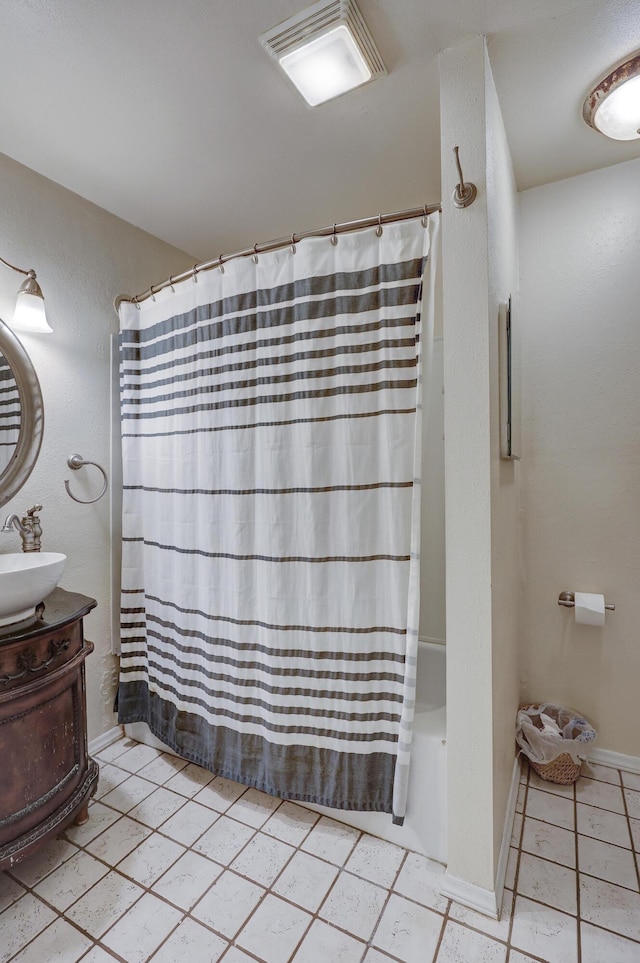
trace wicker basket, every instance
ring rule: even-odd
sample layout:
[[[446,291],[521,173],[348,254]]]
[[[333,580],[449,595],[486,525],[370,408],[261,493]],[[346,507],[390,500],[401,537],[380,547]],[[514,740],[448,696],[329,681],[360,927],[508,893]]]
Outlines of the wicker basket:
[[[582,761],[576,763],[568,752],[564,752],[548,763],[538,763],[528,759],[529,764],[534,770],[543,780],[558,784],[567,785],[575,782],[581,773]],[[535,704],[521,706],[522,710],[538,708]]]
[[[543,780],[558,784],[567,785],[575,782],[579,777],[581,770],[581,763],[576,764],[570,754],[565,752],[549,763],[543,764],[538,763],[528,760],[530,765]]]

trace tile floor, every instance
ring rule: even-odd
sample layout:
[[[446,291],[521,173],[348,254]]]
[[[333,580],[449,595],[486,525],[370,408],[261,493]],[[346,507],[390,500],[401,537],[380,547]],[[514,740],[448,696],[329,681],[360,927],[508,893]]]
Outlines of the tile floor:
[[[640,897],[638,877],[640,842],[640,775],[592,765],[574,787],[554,786],[525,771],[520,789],[501,921],[491,920],[443,898],[439,892],[445,867],[299,807],[219,778],[151,748],[122,739],[98,754],[102,778],[86,825],[69,829],[35,856],[0,876],[0,963],[108,963],[112,961],[170,963],[393,963],[640,963]]]

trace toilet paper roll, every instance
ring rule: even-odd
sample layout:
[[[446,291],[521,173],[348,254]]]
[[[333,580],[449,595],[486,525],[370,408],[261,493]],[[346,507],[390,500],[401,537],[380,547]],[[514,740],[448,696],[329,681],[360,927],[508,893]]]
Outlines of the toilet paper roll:
[[[575,592],[575,623],[580,624],[599,626],[604,626],[605,622],[605,602],[604,595],[600,594],[586,593]]]

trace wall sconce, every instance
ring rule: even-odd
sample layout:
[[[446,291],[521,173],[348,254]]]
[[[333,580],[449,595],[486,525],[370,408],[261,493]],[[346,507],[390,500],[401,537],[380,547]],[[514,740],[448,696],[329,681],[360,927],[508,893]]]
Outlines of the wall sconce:
[[[11,323],[11,327],[17,330],[35,333],[51,333],[52,329],[47,322],[43,293],[36,279],[35,271],[31,269],[27,271],[17,267],[0,257],[0,261],[15,272],[25,275],[25,278],[18,291],[14,314]]]
[[[640,53],[618,66],[599,82],[586,98],[583,107],[583,117],[587,124],[610,138],[618,140],[631,140],[640,138]]]
[[[260,37],[261,44],[284,71],[308,104],[314,107],[387,73],[377,48],[354,0],[321,0],[300,13],[284,21]]]

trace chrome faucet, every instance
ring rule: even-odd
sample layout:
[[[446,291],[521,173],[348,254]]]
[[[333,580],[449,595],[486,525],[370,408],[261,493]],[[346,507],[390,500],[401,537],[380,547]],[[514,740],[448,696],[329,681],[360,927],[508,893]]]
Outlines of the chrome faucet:
[[[43,505],[35,505],[24,514],[21,519],[16,513],[8,515],[0,531],[3,533],[11,533],[15,528],[21,536],[23,552],[31,552],[40,551],[41,543],[42,529],[40,523],[40,519],[37,513],[42,510]]]

